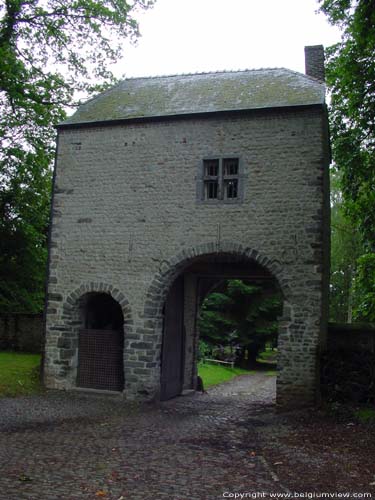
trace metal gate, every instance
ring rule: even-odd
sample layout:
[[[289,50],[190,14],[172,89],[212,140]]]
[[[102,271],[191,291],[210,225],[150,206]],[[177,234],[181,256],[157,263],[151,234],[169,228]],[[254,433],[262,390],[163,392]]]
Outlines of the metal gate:
[[[183,318],[184,298],[184,280],[182,275],[173,284],[167,298],[165,306],[163,343],[162,350],[161,377],[161,389],[160,400],[166,400],[178,395],[182,392],[183,382],[183,364],[184,342],[184,322]]]
[[[78,368],[77,379],[77,386],[85,388],[118,391],[122,391],[124,385],[123,362],[123,331],[109,330],[81,329],[79,333]]]

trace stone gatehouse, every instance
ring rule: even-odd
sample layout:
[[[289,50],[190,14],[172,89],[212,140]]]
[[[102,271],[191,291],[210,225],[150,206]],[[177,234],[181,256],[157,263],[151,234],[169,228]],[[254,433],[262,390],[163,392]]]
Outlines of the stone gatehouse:
[[[329,146],[324,84],[323,47],[305,47],[306,75],[283,69],[272,69],[128,79],[81,106],[73,116],[59,126],[53,195],[45,343],[45,383],[49,388],[69,389],[77,387],[123,391],[126,398],[167,399],[196,385],[197,330],[196,319],[201,299],[215,280],[231,277],[275,281],[283,296],[283,314],[279,321],[277,398],[280,405],[299,405],[313,402],[318,392],[318,355],[325,343],[329,250],[329,193],[328,180]]]

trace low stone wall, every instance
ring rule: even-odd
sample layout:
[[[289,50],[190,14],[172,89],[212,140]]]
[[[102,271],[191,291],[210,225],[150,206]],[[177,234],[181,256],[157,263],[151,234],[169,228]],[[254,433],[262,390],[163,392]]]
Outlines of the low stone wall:
[[[375,353],[375,324],[342,324],[330,323],[328,327],[328,335],[327,346],[328,350],[340,350],[365,351]]]
[[[28,314],[16,313],[14,314],[0,314],[0,350],[10,350],[35,353],[41,352],[43,325],[43,314]]]
[[[327,351],[322,354],[320,362],[321,372],[321,394],[324,400],[331,402],[373,405],[375,401],[375,376],[374,372],[375,358],[375,324],[329,324],[328,333]]]

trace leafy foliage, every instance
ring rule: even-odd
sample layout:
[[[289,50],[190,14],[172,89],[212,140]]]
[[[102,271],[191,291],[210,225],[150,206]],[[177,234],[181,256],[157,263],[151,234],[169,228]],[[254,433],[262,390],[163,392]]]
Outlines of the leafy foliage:
[[[48,167],[48,157],[43,153],[36,155],[25,155],[23,162],[7,181],[2,182],[0,194],[0,310],[16,312],[37,312],[42,309],[43,301],[43,287],[46,264],[46,237],[49,208],[49,201],[50,175]]]
[[[371,0],[320,0],[322,10],[328,17],[331,23],[340,27],[342,31],[342,41],[327,50],[328,59],[326,69],[327,83],[331,92],[331,107],[330,114],[333,158],[340,172],[345,212],[354,231],[358,231],[363,245],[362,251],[371,256],[361,258],[358,264],[359,273],[355,278],[356,307],[354,311],[354,318],[362,320],[373,318],[373,312],[375,308],[375,298],[368,285],[361,270],[364,266],[369,272],[373,272],[370,262],[375,258],[375,57],[375,3]]]
[[[375,253],[369,253],[361,256],[358,260],[357,274],[355,279],[356,299],[354,314],[356,320],[375,323]]]
[[[277,318],[281,312],[282,303],[280,295],[271,287],[255,285],[237,279],[226,281],[221,290],[208,295],[204,301],[200,311],[199,327],[202,339],[209,344],[216,346],[228,346],[237,351],[237,362],[248,367],[255,363],[257,355],[264,347],[267,342],[275,339],[277,335]]]
[[[331,92],[331,125],[333,154],[335,162],[342,173],[342,187],[347,210],[353,220],[359,228],[367,247],[371,250],[375,250],[375,118],[375,10],[373,1],[363,0],[322,0],[321,10],[326,13],[331,23],[340,26],[343,31],[342,41],[327,50],[328,60],[326,70],[327,82]]]
[[[55,135],[54,126],[65,117],[67,106],[75,105],[73,99],[79,94],[83,98],[115,81],[109,67],[121,55],[125,35],[135,39],[138,35],[137,23],[131,15],[138,7],[145,8],[153,3],[147,0],[77,0],[7,0],[0,3],[0,244],[0,311],[14,310],[33,311],[41,310],[42,305],[46,252],[45,248],[51,180],[51,164],[53,160]]]

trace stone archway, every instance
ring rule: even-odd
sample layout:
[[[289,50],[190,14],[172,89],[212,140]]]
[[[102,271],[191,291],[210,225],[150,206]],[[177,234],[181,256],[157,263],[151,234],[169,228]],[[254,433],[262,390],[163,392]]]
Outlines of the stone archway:
[[[168,260],[164,260],[160,262],[159,272],[155,276],[146,294],[146,299],[144,309],[144,316],[146,317],[150,314],[160,314],[166,296],[171,285],[176,277],[197,258],[209,255],[227,254],[244,260],[255,262],[269,271],[275,277],[286,300],[290,294],[290,288],[285,276],[281,265],[279,261],[274,259],[270,259],[252,248],[225,241],[221,241],[219,247],[216,242],[202,244],[184,250]]]

